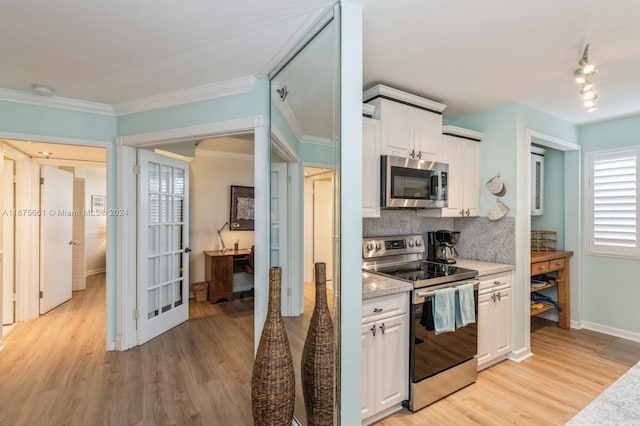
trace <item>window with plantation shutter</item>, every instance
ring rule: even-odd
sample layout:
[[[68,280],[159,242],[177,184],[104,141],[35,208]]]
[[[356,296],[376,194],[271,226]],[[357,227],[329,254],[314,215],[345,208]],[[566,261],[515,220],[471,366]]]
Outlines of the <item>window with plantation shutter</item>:
[[[636,148],[620,150],[591,152],[587,154],[588,183],[587,194],[587,254],[627,257],[640,257],[640,249],[638,243],[638,160],[640,156],[640,149]]]

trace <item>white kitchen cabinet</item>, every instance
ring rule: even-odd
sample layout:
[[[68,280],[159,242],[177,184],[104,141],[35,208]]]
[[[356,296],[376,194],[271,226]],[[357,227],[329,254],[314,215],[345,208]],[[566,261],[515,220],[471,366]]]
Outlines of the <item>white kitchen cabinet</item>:
[[[478,301],[478,368],[483,369],[504,359],[512,351],[512,311],[513,307],[512,294],[512,273],[490,275],[481,278]]]
[[[380,125],[380,121],[373,118],[363,117],[363,161],[362,166],[363,174],[362,187],[363,185],[362,196],[362,213],[363,217],[380,217]]]
[[[417,212],[419,216],[438,217],[476,217],[480,214],[479,204],[481,185],[480,181],[481,153],[481,143],[482,133],[453,126],[443,126],[443,146],[441,162],[449,164],[448,181],[448,207],[440,209],[428,209]]]
[[[408,372],[409,328],[408,319],[408,296],[406,292],[393,295],[370,299],[363,302],[362,343],[362,403],[361,414],[364,424],[369,424],[402,408],[401,403],[408,398],[408,389],[409,385]]]
[[[533,146],[531,148],[531,215],[536,216],[543,215],[544,211],[544,159],[545,149]]]
[[[377,85],[364,92],[363,98],[366,102],[377,107],[373,118],[380,119],[381,131],[381,155],[390,155],[422,159],[432,161],[441,161],[442,151],[442,112],[447,106],[400,90],[381,85]]]

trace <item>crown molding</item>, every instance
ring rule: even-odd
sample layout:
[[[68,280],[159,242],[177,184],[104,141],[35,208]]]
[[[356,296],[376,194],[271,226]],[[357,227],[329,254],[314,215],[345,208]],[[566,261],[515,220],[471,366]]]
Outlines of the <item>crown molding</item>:
[[[365,116],[372,117],[375,113],[376,110],[376,106],[375,105],[367,104],[363,104],[362,107],[362,114]]]
[[[300,139],[299,143],[304,144],[308,144],[324,146],[335,147],[335,144],[333,140],[328,138],[319,137],[315,136],[305,135]]]
[[[15,90],[0,88],[0,101],[4,101],[56,108],[105,115],[110,116],[114,116],[114,111],[112,106],[108,104],[99,103],[75,99],[56,96],[47,97],[39,96],[27,92]]]
[[[442,133],[446,135],[450,135],[478,141],[482,140],[483,133],[455,126],[450,125],[446,125],[442,127]]]
[[[380,84],[378,84],[365,91],[363,94],[363,102],[367,103],[374,99],[380,97],[398,101],[404,103],[432,111],[441,114],[446,109],[447,105],[404,91]]]
[[[201,101],[250,92],[256,84],[257,80],[254,76],[248,76],[235,79],[167,93],[152,96],[113,104],[113,112],[118,116],[147,111]]]

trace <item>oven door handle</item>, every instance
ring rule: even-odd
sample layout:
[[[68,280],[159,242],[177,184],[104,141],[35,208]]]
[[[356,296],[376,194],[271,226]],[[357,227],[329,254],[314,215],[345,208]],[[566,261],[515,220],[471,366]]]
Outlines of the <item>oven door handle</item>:
[[[427,289],[418,289],[414,290],[414,294],[413,301],[414,304],[419,304],[423,303],[425,298],[431,297],[435,295],[435,290]],[[471,281],[466,281],[451,283],[452,285],[440,287],[440,288],[444,288],[453,287],[454,289],[461,285],[470,284],[474,284],[474,291],[478,290],[479,284],[479,280],[469,280]]]

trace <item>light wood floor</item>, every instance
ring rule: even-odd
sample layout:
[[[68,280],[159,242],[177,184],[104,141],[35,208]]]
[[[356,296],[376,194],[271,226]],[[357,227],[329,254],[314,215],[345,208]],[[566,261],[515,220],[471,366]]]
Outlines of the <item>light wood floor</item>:
[[[250,381],[253,358],[253,298],[215,305],[190,302],[191,320],[146,344],[125,352],[105,352],[105,312],[104,275],[91,277],[86,291],[74,293],[73,300],[36,320],[20,324],[4,341],[5,348],[0,354],[0,425],[213,425],[236,426],[251,425]],[[519,364],[506,361],[480,373],[478,382],[414,414],[400,412],[382,421],[380,425],[471,424],[563,424],[627,370],[629,365],[601,357],[597,354],[618,339],[585,330],[561,330],[554,326],[542,326],[532,332],[533,357]],[[301,344],[299,338],[291,336],[292,346]]]
[[[404,410],[377,423],[382,426],[404,425],[563,425],[625,372],[629,369],[629,365],[601,357],[598,353],[620,339],[587,330],[561,330],[553,323],[535,318],[532,324],[531,343],[533,356],[520,363],[505,361],[480,372],[477,382],[414,414]]]

